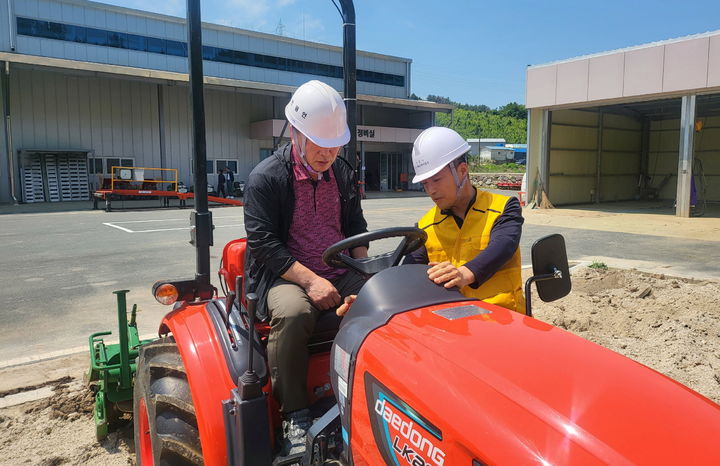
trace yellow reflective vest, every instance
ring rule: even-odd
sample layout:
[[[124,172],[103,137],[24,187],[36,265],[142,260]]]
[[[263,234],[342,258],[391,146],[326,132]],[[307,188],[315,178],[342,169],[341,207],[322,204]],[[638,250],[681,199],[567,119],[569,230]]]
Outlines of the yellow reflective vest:
[[[460,229],[452,215],[446,215],[436,206],[429,210],[419,221],[418,226],[427,232],[428,238],[425,244],[430,262],[450,261],[454,266],[459,267],[470,261],[487,248],[492,228],[504,210],[509,197],[478,190],[475,201],[469,210]],[[522,287],[520,252],[518,248],[508,262],[492,276],[477,288],[463,287],[460,291],[464,296],[475,298],[525,314],[525,303]]]

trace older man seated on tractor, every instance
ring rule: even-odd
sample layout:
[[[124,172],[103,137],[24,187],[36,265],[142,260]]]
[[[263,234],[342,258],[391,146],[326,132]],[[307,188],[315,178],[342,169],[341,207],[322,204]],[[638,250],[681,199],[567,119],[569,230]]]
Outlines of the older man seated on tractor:
[[[261,319],[269,319],[271,327],[267,351],[274,397],[279,401],[283,420],[283,455],[301,453],[305,447],[305,435],[312,422],[306,389],[309,353],[306,346],[321,313],[332,312],[346,296],[356,294],[364,283],[364,279],[354,272],[328,267],[321,259],[323,251],[338,241],[367,231],[352,167],[337,154],[350,138],[344,102],[338,93],[327,84],[313,80],[297,88],[284,111],[290,126],[291,141],[255,167],[250,175],[245,194],[245,224],[248,240],[246,267],[246,292],[255,292],[259,296],[258,313]],[[358,247],[349,252],[354,257],[367,257],[367,247]]]

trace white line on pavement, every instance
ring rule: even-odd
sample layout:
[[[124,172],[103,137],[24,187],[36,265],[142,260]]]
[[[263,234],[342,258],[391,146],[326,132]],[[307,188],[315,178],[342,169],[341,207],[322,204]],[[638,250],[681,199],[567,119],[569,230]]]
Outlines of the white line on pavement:
[[[119,226],[109,222],[104,222],[103,225],[104,225],[121,230],[129,233],[133,233],[135,231]]]
[[[154,232],[171,231],[186,230],[190,230],[190,227],[180,227],[176,228],[153,229],[149,230],[142,230],[128,231],[134,233],[143,233]],[[216,228],[220,228],[233,227],[244,226],[244,224],[217,225],[213,226]]]
[[[102,224],[104,225],[115,228],[128,233],[143,233],[154,232],[171,231],[190,230],[190,227],[163,228],[161,229],[139,230],[133,230],[117,225],[113,223],[108,222]],[[241,222],[240,224],[218,225],[213,226],[216,228],[221,228],[232,227],[245,226]]]
[[[115,224],[144,223],[150,223],[155,222],[159,223],[162,222],[185,221],[190,220],[186,217],[187,218],[165,219],[152,219],[144,220],[124,221],[120,221],[112,222]],[[222,219],[234,219],[243,218],[243,216],[219,216],[217,217],[213,217],[213,220]]]

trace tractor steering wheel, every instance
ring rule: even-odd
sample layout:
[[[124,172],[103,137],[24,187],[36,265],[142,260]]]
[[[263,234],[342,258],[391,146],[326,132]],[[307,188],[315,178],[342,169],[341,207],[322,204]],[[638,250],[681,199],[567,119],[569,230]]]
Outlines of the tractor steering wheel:
[[[387,268],[398,265],[403,256],[416,250],[424,244],[427,238],[427,232],[415,227],[389,227],[353,236],[340,241],[329,247],[323,254],[322,259],[328,266],[353,270],[367,278]],[[343,253],[343,251],[366,245],[372,241],[394,237],[404,237],[394,251],[365,258],[353,258]]]

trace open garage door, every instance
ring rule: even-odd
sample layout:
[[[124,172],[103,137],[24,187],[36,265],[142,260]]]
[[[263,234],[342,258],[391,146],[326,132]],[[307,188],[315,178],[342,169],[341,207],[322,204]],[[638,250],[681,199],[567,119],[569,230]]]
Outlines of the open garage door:
[[[709,206],[720,202],[720,94],[697,95],[690,141],[690,159],[681,160],[681,129],[682,98],[676,98],[588,108],[551,111],[549,115],[547,193],[552,204],[559,205],[621,201],[651,201],[671,208],[676,204],[679,190],[678,173],[684,170],[691,172],[690,193],[691,215],[703,215]]]

